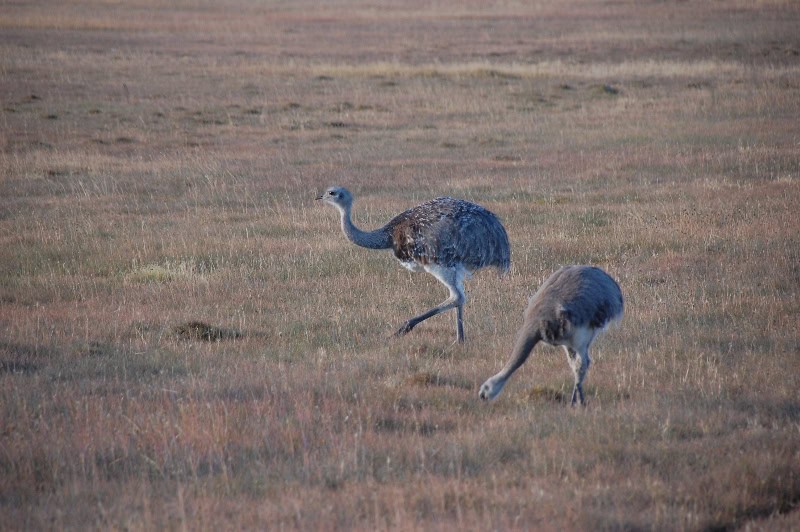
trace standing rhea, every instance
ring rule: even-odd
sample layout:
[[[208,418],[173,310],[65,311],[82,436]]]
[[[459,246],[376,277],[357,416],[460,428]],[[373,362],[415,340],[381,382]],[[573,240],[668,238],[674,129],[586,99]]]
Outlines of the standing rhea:
[[[589,348],[596,335],[611,321],[621,318],[623,311],[623,297],[617,282],[601,269],[589,266],[565,266],[551,275],[531,298],[524,315],[524,322],[517,335],[511,358],[503,369],[480,387],[479,396],[483,400],[495,399],[509,378],[526,360],[537,343],[543,341],[551,345],[563,346],[575,378],[571,401],[574,405],[578,399],[584,405],[582,384],[591,362]]]
[[[409,332],[420,322],[452,308],[457,309],[457,340],[462,343],[465,338],[463,327],[463,307],[466,301],[464,282],[474,271],[491,265],[505,272],[510,267],[510,248],[506,231],[496,215],[482,207],[471,202],[445,197],[434,199],[402,212],[381,228],[371,231],[363,231],[354,226],[351,216],[353,197],[349,191],[341,187],[330,187],[318,199],[335,206],[340,212],[342,230],[349,240],[359,246],[371,249],[393,249],[395,255],[404,267],[412,271],[425,271],[431,274],[449,289],[450,295],[445,301],[424,313],[410,319],[401,326],[395,335],[403,335]]]

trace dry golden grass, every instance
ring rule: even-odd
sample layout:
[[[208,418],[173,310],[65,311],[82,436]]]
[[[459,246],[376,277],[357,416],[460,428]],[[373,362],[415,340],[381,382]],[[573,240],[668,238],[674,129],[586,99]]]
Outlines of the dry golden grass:
[[[800,401],[797,394],[800,344],[800,164],[797,125],[800,121],[800,11],[794,2],[665,3],[570,2],[375,5],[352,1],[324,7],[305,2],[266,6],[240,0],[168,4],[138,1],[4,5],[0,18],[0,515],[3,529],[731,529],[800,529]],[[434,317],[398,341],[389,336],[402,321],[446,296],[434,278],[401,270],[389,254],[355,248],[341,236],[334,211],[314,202],[315,194],[330,183],[348,186],[356,195],[356,223],[372,228],[419,201],[446,193],[482,203],[502,216],[512,242],[512,271],[503,278],[484,271],[469,281],[465,346],[453,345],[453,316]],[[568,263],[599,264],[619,280],[626,298],[626,317],[595,343],[585,409],[566,406],[572,376],[560,350],[540,346],[492,405],[478,402],[478,385],[505,363],[529,293],[558,266]]]

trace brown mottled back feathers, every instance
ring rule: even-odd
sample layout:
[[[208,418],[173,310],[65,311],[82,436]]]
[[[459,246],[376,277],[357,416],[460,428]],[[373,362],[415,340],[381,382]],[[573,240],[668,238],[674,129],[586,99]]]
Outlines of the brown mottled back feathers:
[[[391,234],[395,256],[402,262],[417,262],[423,265],[434,264],[446,267],[453,267],[459,264],[471,271],[490,266],[494,266],[506,272],[510,265],[510,246],[506,232],[496,215],[476,204],[447,197],[442,197],[424,203],[400,213],[383,228]]]

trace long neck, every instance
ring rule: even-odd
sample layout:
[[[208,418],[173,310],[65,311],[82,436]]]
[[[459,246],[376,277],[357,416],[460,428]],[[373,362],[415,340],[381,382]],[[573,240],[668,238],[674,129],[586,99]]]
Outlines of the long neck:
[[[351,209],[349,205],[345,207],[338,207],[340,212],[342,229],[345,235],[350,241],[359,246],[371,249],[382,249],[391,248],[391,237],[389,233],[384,227],[373,231],[363,231],[357,228],[353,223],[351,219]]]
[[[532,333],[523,328],[518,335],[511,356],[506,365],[493,379],[504,384],[517,369],[524,363],[535,346],[541,339],[541,334],[537,331]]]

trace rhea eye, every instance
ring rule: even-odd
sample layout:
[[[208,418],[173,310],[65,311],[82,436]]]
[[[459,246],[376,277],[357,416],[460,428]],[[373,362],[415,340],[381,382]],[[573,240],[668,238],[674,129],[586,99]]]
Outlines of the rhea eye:
[[[335,192],[333,191],[329,191],[328,194],[332,196],[336,195],[335,194]]]

